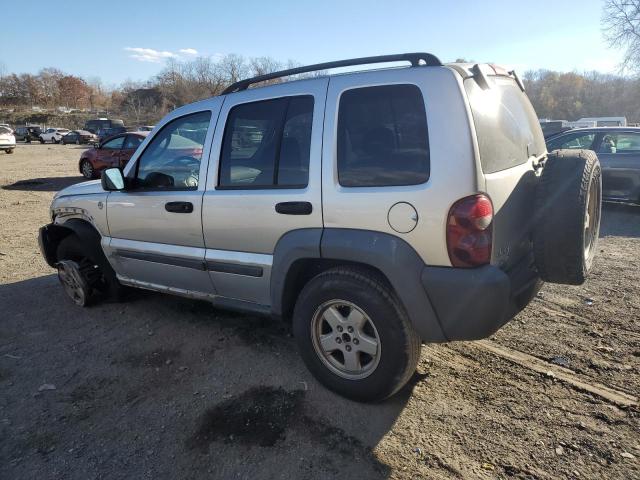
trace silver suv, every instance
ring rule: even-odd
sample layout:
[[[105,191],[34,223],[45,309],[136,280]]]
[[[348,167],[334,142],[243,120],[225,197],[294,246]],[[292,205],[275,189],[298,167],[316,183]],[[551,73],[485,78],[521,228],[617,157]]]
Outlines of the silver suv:
[[[413,53],[341,61],[304,67],[244,80],[229,87],[222,95],[176,109],[158,124],[123,169],[106,169],[101,180],[82,183],[60,191],[51,203],[51,224],[40,228],[40,248],[49,265],[56,268],[67,295],[80,306],[120,293],[125,285],[212,301],[216,306],[264,314],[291,321],[302,358],[320,382],[343,395],[361,401],[381,400],[397,392],[414,373],[422,343],[480,339],[492,334],[526,306],[544,281],[582,284],[592,262],[600,221],[601,183],[598,159],[592,151],[558,151],[548,155],[537,117],[516,74],[491,65],[443,64],[431,54]],[[338,67],[408,61],[408,67],[369,70],[276,83],[281,77]],[[271,85],[247,88],[262,81]]]

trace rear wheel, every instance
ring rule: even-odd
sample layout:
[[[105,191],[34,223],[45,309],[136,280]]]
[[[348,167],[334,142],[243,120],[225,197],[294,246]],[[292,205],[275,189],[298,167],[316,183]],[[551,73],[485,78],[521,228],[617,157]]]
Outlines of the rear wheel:
[[[85,178],[89,179],[93,179],[95,176],[95,171],[90,161],[86,160],[85,159],[82,163],[80,168],[82,173]]]
[[[541,278],[545,281],[564,284],[579,285],[583,283],[593,263],[600,228],[602,193],[602,180],[600,164],[595,152],[587,150],[558,150],[549,154],[539,183],[536,201],[537,222],[533,234],[535,261]]]
[[[39,140],[41,144],[44,144],[45,142],[44,138],[40,137]]]
[[[12,149],[6,149],[5,152],[7,154],[13,154],[14,150],[15,149],[10,148]]]
[[[408,380],[414,372],[419,358],[421,342],[393,292],[379,276],[372,272],[350,268],[336,268],[319,274],[304,287],[294,309],[293,329],[302,358],[313,375],[328,388],[346,397],[360,401],[380,401],[396,393]]]

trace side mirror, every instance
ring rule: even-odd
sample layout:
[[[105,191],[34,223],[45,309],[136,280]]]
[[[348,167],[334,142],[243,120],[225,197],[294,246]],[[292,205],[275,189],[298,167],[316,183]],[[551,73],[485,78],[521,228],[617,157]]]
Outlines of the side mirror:
[[[124,190],[125,184],[124,178],[122,173],[119,168],[110,168],[103,171],[101,177],[101,183],[103,190],[108,191],[119,191]]]

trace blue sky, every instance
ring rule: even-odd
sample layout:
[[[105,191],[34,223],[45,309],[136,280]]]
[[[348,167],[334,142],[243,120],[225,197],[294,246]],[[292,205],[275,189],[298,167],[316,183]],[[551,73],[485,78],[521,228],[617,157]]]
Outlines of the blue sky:
[[[31,0],[3,10],[0,50],[0,60],[7,72],[37,72],[40,68],[52,66],[87,78],[99,77],[109,85],[126,80],[146,80],[161,70],[166,58],[192,58],[196,55],[216,55],[235,53],[245,56],[269,56],[282,61],[291,59],[305,64],[352,57],[415,51],[428,51],[448,62],[460,57],[512,66],[522,72],[533,67],[565,71],[580,70],[615,72],[621,52],[607,49],[602,39],[600,27],[602,4],[601,0],[473,1],[396,0],[392,2],[334,0],[258,1],[158,1],[50,2]]]

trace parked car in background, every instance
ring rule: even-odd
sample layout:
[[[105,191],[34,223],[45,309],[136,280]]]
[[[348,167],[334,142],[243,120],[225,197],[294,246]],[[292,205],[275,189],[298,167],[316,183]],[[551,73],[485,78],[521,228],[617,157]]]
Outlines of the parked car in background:
[[[63,136],[61,140],[63,144],[82,144],[97,143],[98,139],[97,135],[85,130],[74,130]]]
[[[594,127],[627,127],[627,121],[626,117],[583,117],[576,122],[595,122]]]
[[[49,142],[54,143],[59,143],[62,137],[70,132],[70,129],[58,128],[48,128],[45,132],[41,133],[40,138],[40,142],[43,143]]]
[[[39,141],[42,133],[42,129],[38,126],[23,126],[17,127],[14,133],[16,141],[21,140],[29,143],[32,141]]]
[[[16,144],[16,140],[12,130],[8,127],[0,126],[0,149],[4,150],[8,154],[13,153]]]
[[[588,149],[596,152],[601,164],[603,179],[603,199],[610,200],[640,203],[640,128],[626,127],[603,127],[572,130],[546,139],[548,151],[559,149]]]
[[[126,128],[123,126],[117,126],[119,127],[106,128],[100,129],[97,133],[98,141],[101,142],[110,137],[122,133],[126,132]]]
[[[79,163],[79,169],[81,174],[88,179],[99,178],[102,170],[113,167],[124,168],[131,157],[137,148],[144,140],[149,132],[130,132],[117,135],[109,138],[95,147],[87,150],[82,153]]]
[[[124,127],[124,123],[123,120],[117,119],[100,118],[98,119],[88,120],[85,124],[83,129],[97,134],[99,130],[103,129],[107,129],[117,127]]]

